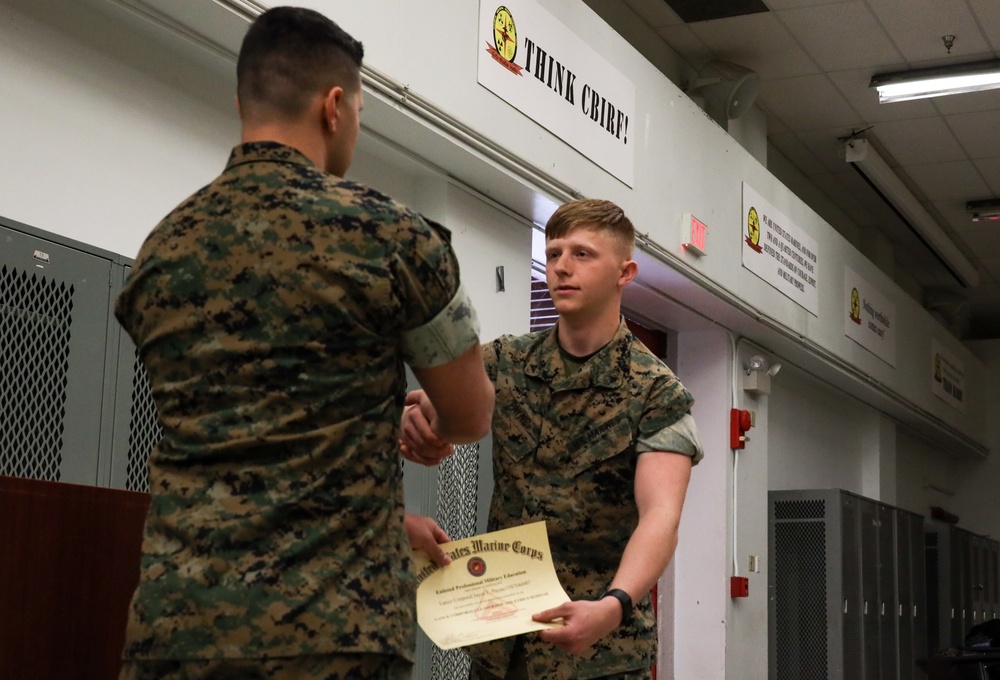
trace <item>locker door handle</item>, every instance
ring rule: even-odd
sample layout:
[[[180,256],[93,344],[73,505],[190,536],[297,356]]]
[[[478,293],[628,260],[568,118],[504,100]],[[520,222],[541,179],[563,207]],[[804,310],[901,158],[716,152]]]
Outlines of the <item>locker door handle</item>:
[[[917,604],[913,605],[913,618],[916,618],[917,616]]]
[[[886,606],[885,608],[885,603],[884,600],[881,604],[881,609],[880,614],[881,616],[885,616]]]
[[[864,601],[863,614],[866,615],[868,614],[868,601],[866,600]]]
[[[846,614],[848,613],[848,599],[844,597],[843,606],[843,613]]]
[[[954,619],[955,617],[955,609],[953,608],[951,608],[951,618]]]
[[[904,613],[904,608],[901,602],[899,605],[899,614],[898,612],[899,617],[903,617]]]

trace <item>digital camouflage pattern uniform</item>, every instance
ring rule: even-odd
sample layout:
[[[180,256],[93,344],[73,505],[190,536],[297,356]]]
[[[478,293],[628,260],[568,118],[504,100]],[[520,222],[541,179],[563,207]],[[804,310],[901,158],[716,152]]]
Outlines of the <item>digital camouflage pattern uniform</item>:
[[[559,579],[571,599],[598,599],[611,584],[626,545],[639,520],[633,491],[637,456],[645,451],[670,451],[690,455],[696,464],[703,454],[690,412],[693,398],[664,363],[652,354],[628,329],[623,319],[614,339],[575,371],[567,370],[557,342],[556,328],[520,336],[505,336],[483,346],[487,372],[496,387],[496,403],[492,422],[494,487],[488,527],[491,531],[546,519],[553,559]],[[522,638],[531,680],[587,679],[649,668],[654,661],[658,635],[649,595],[634,604],[633,623],[619,627],[581,656],[568,655],[535,634]],[[495,676],[504,678],[516,638],[506,638],[469,648],[471,658]],[[491,677],[477,668],[472,677]]]
[[[169,214],[147,238],[116,306],[117,316],[136,344],[148,373],[164,436],[150,457],[151,506],[145,527],[140,582],[130,608],[125,657],[139,659],[272,658],[336,653],[383,654],[412,660],[415,644],[415,580],[410,573],[397,437],[405,390],[404,360],[417,367],[440,365],[479,342],[474,312],[461,288],[448,232],[370,188],[324,173],[296,150],[270,141],[236,146],[223,173]]]

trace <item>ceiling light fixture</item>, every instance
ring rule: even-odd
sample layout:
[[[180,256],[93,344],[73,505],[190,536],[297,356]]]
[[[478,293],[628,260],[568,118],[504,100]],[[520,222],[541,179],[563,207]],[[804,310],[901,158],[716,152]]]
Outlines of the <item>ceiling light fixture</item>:
[[[1000,88],[1000,59],[930,68],[873,75],[869,86],[878,90],[880,104],[987,90]]]
[[[1000,198],[967,202],[966,209],[971,215],[972,221],[1000,221]]]
[[[962,285],[973,289],[979,282],[979,274],[976,268],[904,184],[881,156],[872,148],[867,139],[851,138],[844,144],[845,158],[885,200]]]

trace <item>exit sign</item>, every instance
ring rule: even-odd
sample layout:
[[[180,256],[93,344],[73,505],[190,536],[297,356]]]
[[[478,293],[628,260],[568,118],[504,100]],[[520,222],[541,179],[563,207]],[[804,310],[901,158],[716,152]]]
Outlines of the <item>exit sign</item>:
[[[681,245],[684,250],[699,256],[707,255],[706,243],[707,235],[707,226],[691,214],[685,214],[683,220]]]

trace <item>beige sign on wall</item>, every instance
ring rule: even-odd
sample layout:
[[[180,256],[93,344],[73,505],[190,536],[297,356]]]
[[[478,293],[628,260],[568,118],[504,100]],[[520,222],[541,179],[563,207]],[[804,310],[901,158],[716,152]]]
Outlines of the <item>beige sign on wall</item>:
[[[878,289],[849,267],[845,267],[844,292],[845,335],[890,365],[894,367],[896,362],[896,307]]]

